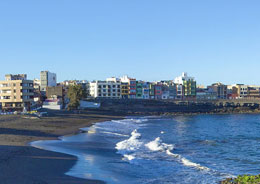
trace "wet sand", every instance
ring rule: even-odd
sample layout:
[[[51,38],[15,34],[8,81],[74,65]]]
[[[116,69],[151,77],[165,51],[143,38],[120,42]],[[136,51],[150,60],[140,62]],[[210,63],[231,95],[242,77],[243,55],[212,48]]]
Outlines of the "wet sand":
[[[124,118],[124,115],[117,115],[113,113],[100,111],[94,111],[82,112],[78,114],[74,112],[60,111],[50,111],[47,117],[38,118],[29,116],[15,115],[8,115],[0,116],[0,179],[2,184],[11,184],[15,183],[24,184],[60,184],[58,183],[67,184],[94,184],[105,183],[101,181],[97,181],[81,179],[68,176],[63,173],[67,172],[76,163],[77,159],[76,157],[69,155],[42,150],[29,146],[30,142],[38,140],[45,140],[56,139],[60,136],[78,133],[80,128],[90,126],[94,123],[115,119],[120,119]]]

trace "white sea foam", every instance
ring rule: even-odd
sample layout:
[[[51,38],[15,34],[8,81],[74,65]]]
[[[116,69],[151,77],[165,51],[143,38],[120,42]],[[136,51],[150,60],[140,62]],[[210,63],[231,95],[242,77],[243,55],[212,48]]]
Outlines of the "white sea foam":
[[[132,155],[125,154],[124,157],[125,158],[129,161],[131,161],[135,159],[135,157],[136,156]]]
[[[141,138],[141,134],[136,131],[138,130],[134,130],[131,134],[131,137],[128,139],[120,142],[116,144],[116,148],[118,151],[118,153],[125,154],[127,154],[135,151],[139,149],[143,144],[144,143],[138,140]]]
[[[140,118],[141,119],[128,118],[130,119],[118,120],[112,120],[113,122],[120,123],[130,123],[128,122],[140,123],[148,121],[148,119]]]
[[[186,166],[195,168],[200,170],[209,171],[210,171],[210,169],[204,166],[199,165],[201,164],[195,163],[189,160],[178,154],[175,154],[170,151],[172,150],[168,150],[165,152],[169,155],[174,157],[178,159],[178,161],[182,163],[182,164]]]
[[[161,137],[158,137],[153,141],[150,142],[144,145],[152,151],[162,151],[171,150],[175,147],[173,145],[169,144],[162,143],[161,139],[159,138]]]
[[[109,132],[103,131],[101,133],[109,134],[119,136],[126,137],[130,137],[127,135],[113,132]]]
[[[152,151],[161,151],[165,152],[170,156],[176,157],[179,162],[180,162],[184,165],[188,167],[193,167],[197,169],[202,170],[209,171],[210,169],[206,167],[199,165],[201,164],[195,163],[189,160],[178,154],[175,154],[171,152],[174,148],[175,147],[171,144],[167,144],[162,142],[159,136],[155,140],[150,142],[144,145]]]

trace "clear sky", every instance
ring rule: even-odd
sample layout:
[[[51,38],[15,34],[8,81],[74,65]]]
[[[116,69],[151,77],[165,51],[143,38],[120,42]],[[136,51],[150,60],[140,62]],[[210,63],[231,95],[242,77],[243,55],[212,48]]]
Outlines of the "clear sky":
[[[254,0],[7,0],[0,2],[0,79],[3,79],[5,73],[27,73],[29,78],[39,78],[40,70],[47,70],[57,73],[59,82],[66,79],[84,79],[88,80],[99,79],[127,74],[138,79],[149,80],[172,79],[184,71],[195,77],[199,84],[209,84],[220,81],[229,84],[237,83],[260,84],[260,0]]]

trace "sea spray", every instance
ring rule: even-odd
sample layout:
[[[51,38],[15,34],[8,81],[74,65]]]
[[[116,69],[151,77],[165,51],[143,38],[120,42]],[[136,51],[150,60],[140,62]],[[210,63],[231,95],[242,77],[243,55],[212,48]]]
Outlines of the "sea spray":
[[[118,151],[118,153],[125,154],[133,152],[137,150],[141,147],[143,143],[137,139],[140,139],[141,138],[141,134],[137,132],[136,128],[131,134],[131,137],[128,139],[120,142],[116,144],[116,148]]]

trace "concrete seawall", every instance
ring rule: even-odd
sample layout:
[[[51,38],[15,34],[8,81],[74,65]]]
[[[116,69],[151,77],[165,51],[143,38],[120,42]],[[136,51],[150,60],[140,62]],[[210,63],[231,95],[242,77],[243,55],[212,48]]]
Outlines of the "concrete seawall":
[[[135,114],[139,114],[137,113],[143,114],[147,113],[148,114],[165,114],[170,113],[168,114],[181,113],[260,113],[260,100],[252,99],[221,100],[161,100],[157,100],[127,99],[129,100],[123,99],[96,99],[95,102],[101,103],[101,110],[112,110],[118,112],[125,112]]]

